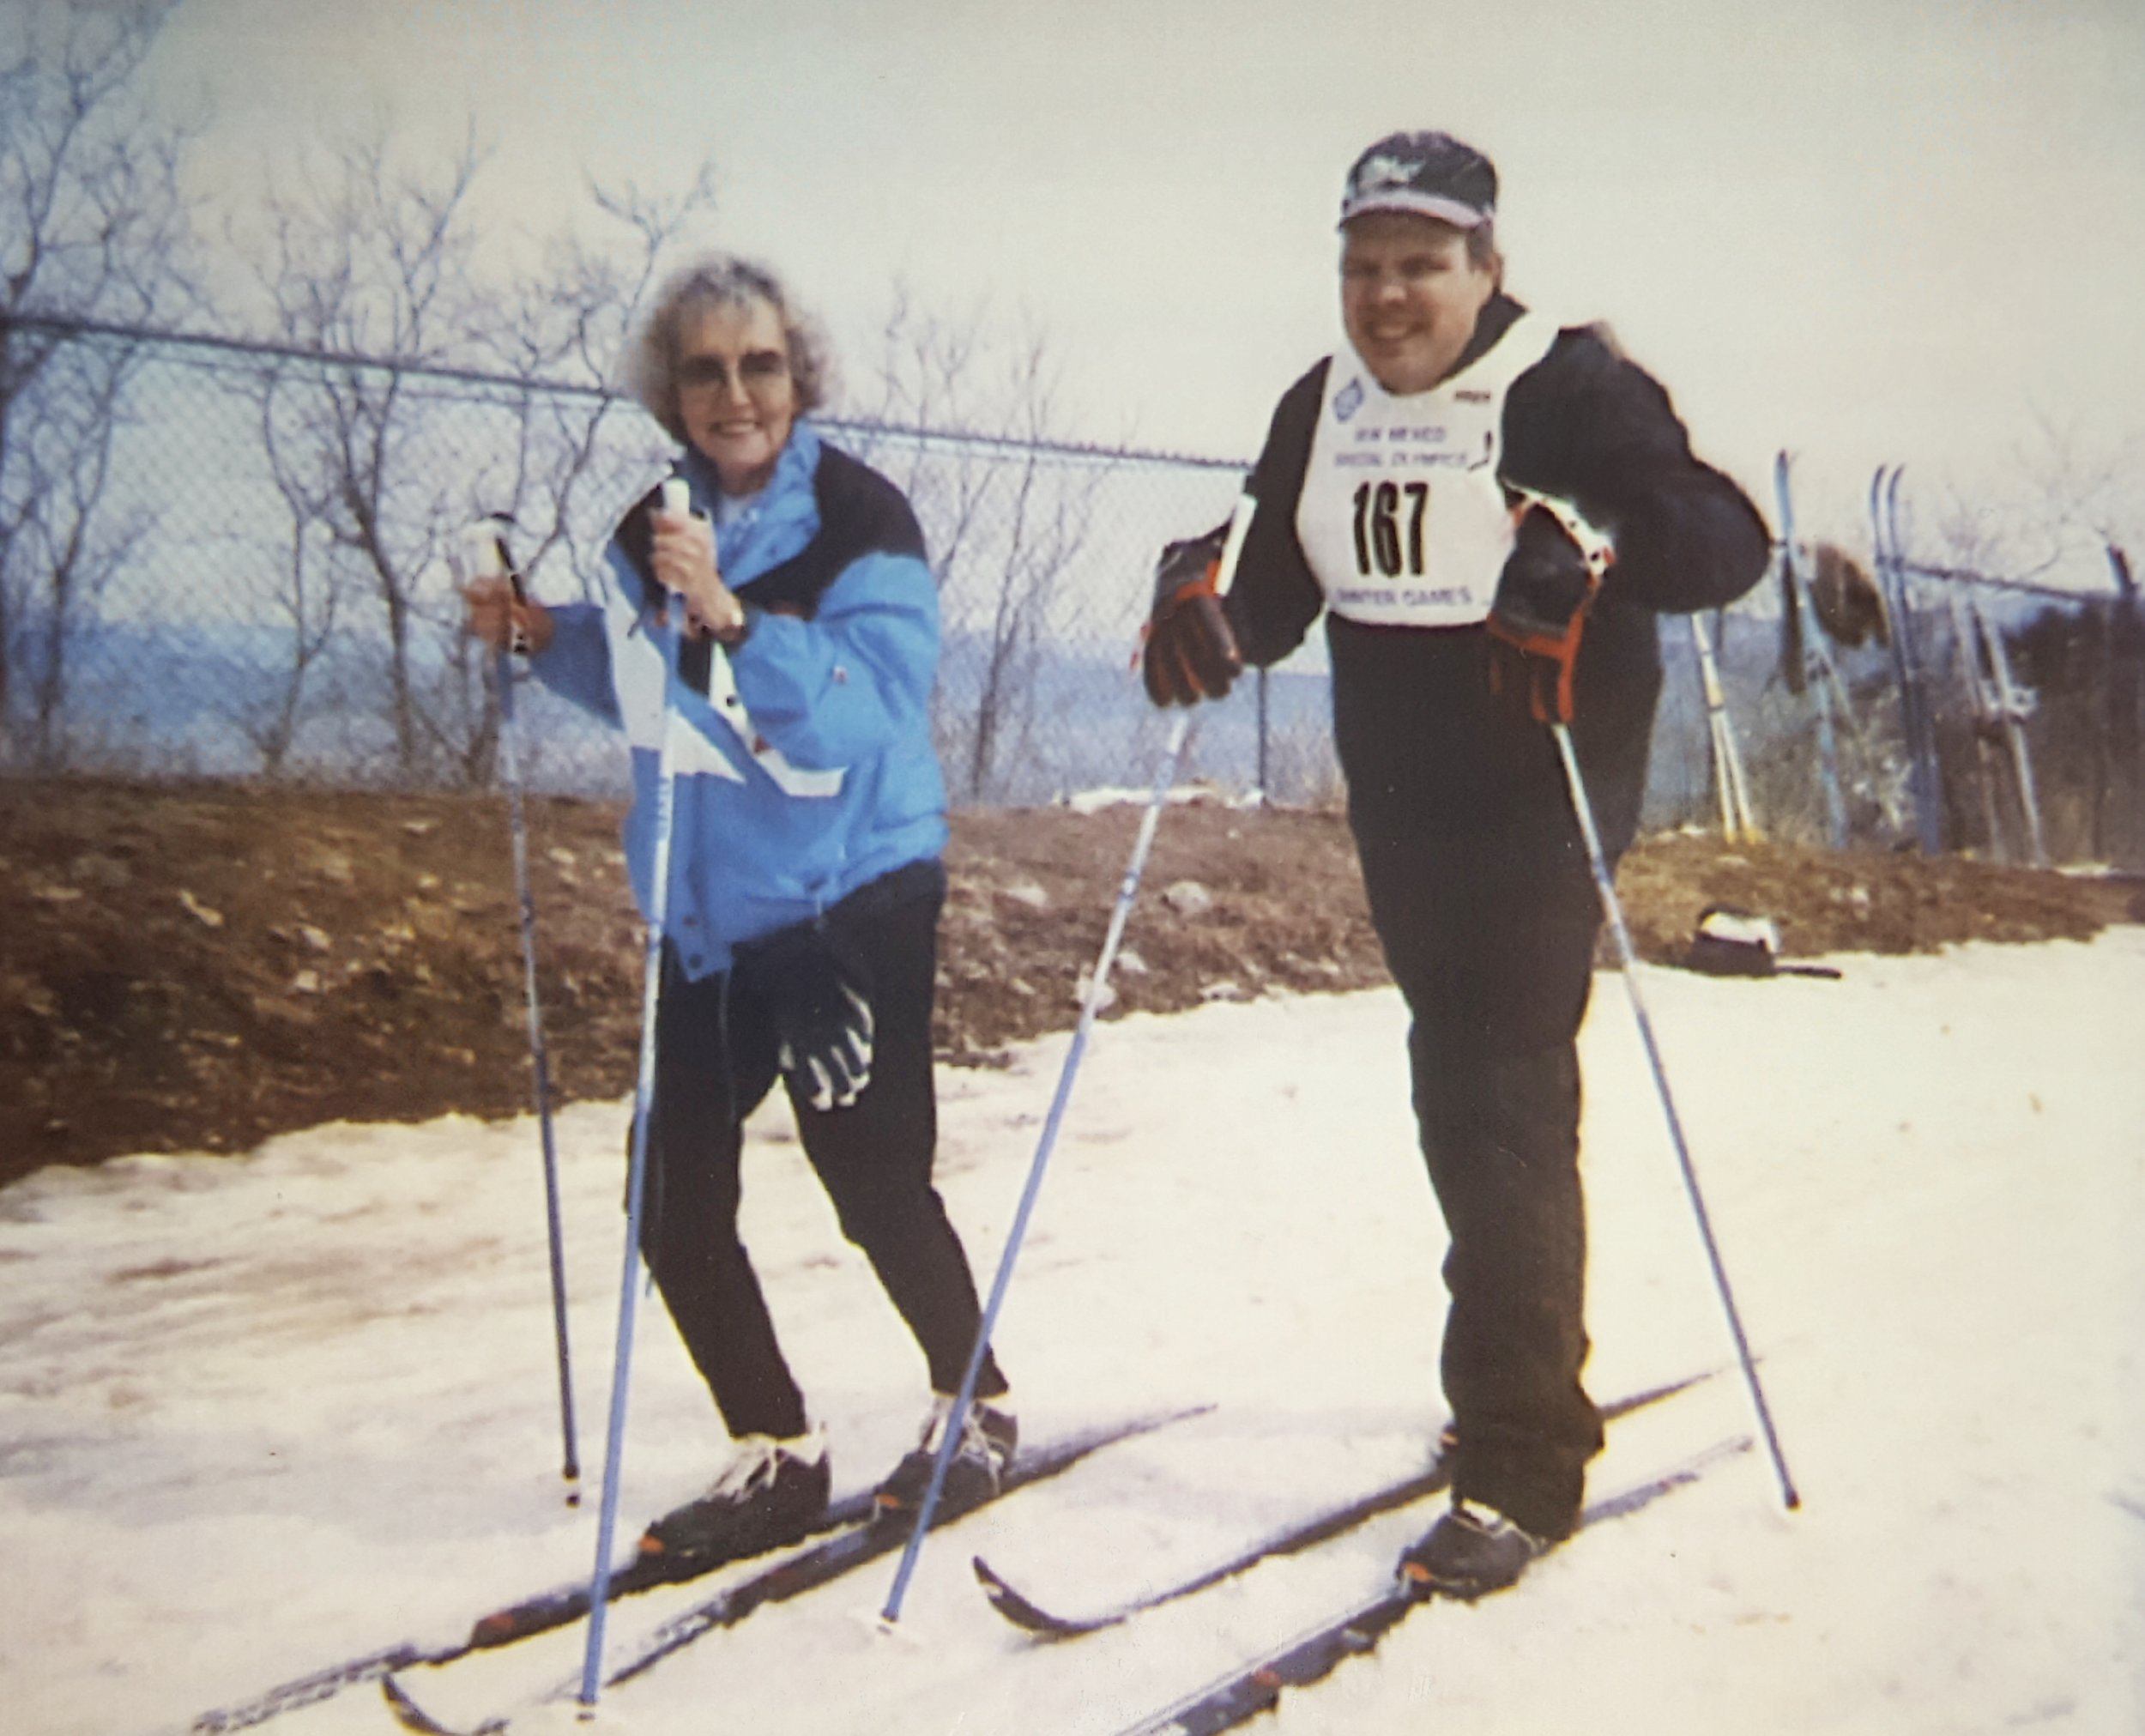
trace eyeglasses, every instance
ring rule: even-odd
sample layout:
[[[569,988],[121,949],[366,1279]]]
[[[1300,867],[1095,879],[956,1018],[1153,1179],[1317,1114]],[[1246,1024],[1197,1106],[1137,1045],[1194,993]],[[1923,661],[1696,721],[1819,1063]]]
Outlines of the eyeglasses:
[[[783,353],[770,349],[757,349],[746,352],[734,365],[734,377],[748,390],[767,390],[789,376],[789,361]],[[685,357],[677,366],[676,380],[680,390],[729,389],[734,370],[728,360],[719,355],[704,354]]]

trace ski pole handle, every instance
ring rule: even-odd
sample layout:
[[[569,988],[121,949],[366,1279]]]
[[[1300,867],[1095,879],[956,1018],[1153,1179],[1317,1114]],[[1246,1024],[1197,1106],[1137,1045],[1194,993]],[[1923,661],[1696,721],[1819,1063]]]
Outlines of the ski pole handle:
[[[462,532],[464,570],[471,580],[505,578],[510,584],[515,606],[525,606],[529,600],[524,582],[508,550],[505,536],[505,520],[500,516],[490,516],[469,524]],[[525,656],[530,650],[526,623],[510,613],[508,650]]]
[[[1257,502],[1248,488],[1239,495],[1230,519],[1218,566],[1213,590],[1216,596],[1225,596],[1231,587],[1255,513]]]
[[[486,517],[469,523],[462,531],[462,566],[468,579],[507,577],[493,523]]]
[[[695,604],[689,593],[680,589],[674,594],[686,609],[686,638],[710,636],[726,647],[734,645],[741,636],[745,618],[741,603],[728,596],[729,610],[734,617],[720,627]],[[696,512],[692,506],[689,484],[683,476],[673,472],[660,486],[659,514],[704,520],[705,515]],[[722,586],[720,563],[710,543],[711,568],[718,588]]]

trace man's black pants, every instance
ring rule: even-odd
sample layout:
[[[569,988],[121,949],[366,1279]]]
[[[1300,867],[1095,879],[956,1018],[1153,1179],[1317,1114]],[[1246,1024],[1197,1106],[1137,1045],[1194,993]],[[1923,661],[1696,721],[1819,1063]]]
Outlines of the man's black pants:
[[[1357,838],[1369,900],[1389,968],[1412,1013],[1410,1046],[1414,1103],[1423,1152],[1450,1236],[1444,1276],[1451,1298],[1442,1353],[1442,1381],[1457,1432],[1454,1492],[1490,1505],[1540,1537],[1568,1536],[1580,1513],[1586,1463],[1602,1446],[1601,1416],[1583,1389],[1586,1224],[1577,1156],[1580,1088],[1575,1038],[1587,1004],[1600,908],[1569,812],[1532,814],[1464,833]]]
[[[688,982],[667,948],[659,997],[656,1070],[642,1248],[669,1312],[732,1434],[798,1435],[808,1425],[805,1402],[781,1352],[758,1279],[737,1232],[742,1123],[770,1090],[780,1072],[767,989],[749,966]],[[934,1391],[958,1391],[982,1321],[976,1291],[964,1250],[931,1180],[936,1133],[931,1031],[939,916],[946,890],[943,867],[934,862],[898,870],[833,907],[825,921],[867,977],[876,1024],[870,1082],[850,1106],[818,1111],[785,1080],[805,1152],[832,1202],[844,1236],[861,1249],[924,1352]],[[985,1360],[978,1394],[994,1397],[1007,1389],[993,1358]]]

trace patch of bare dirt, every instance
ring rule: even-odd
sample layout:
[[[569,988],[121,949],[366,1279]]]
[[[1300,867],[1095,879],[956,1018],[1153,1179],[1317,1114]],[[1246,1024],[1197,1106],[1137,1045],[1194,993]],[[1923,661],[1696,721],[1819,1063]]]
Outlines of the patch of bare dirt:
[[[498,797],[24,779],[0,781],[0,1183],[47,1163],[90,1164],[130,1152],[248,1150],[271,1134],[336,1119],[417,1121],[455,1110],[486,1117],[521,1113],[530,1100],[518,922],[505,805]],[[1344,821],[1328,813],[1242,812],[1193,803],[1164,814],[1115,979],[1117,1010],[1176,1011],[1212,998],[1363,987],[1385,980]],[[2132,889],[1961,861],[1746,847],[1683,837],[1641,844],[1619,880],[1643,954],[1678,959],[1704,905],[1733,904],[1773,917],[1785,954],[1925,950],[1955,941],[2081,938],[2140,914]],[[1054,808],[956,814],[942,953],[938,1047],[951,1063],[988,1063],[1011,1042],[1072,1025],[1118,891],[1139,816],[1127,808],[1088,816]],[[530,848],[547,1038],[559,1098],[620,1098],[631,1088],[638,1032],[642,934],[626,892],[615,807],[555,799],[530,804]]]

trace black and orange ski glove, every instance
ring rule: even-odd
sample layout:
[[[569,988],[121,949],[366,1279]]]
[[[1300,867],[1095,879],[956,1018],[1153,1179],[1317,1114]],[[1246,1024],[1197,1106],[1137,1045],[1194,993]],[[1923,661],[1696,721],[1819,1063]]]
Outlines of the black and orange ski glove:
[[[1607,539],[1568,507],[1531,495],[1518,505],[1515,544],[1502,572],[1487,626],[1491,690],[1501,696],[1523,697],[1536,721],[1568,726],[1573,719],[1574,672],[1586,620],[1614,553]]]
[[[1244,664],[1219,595],[1220,568],[1229,527],[1224,524],[1199,537],[1168,544],[1157,564],[1154,602],[1142,639],[1141,668],[1147,694],[1157,706],[1187,705],[1225,696]]]

